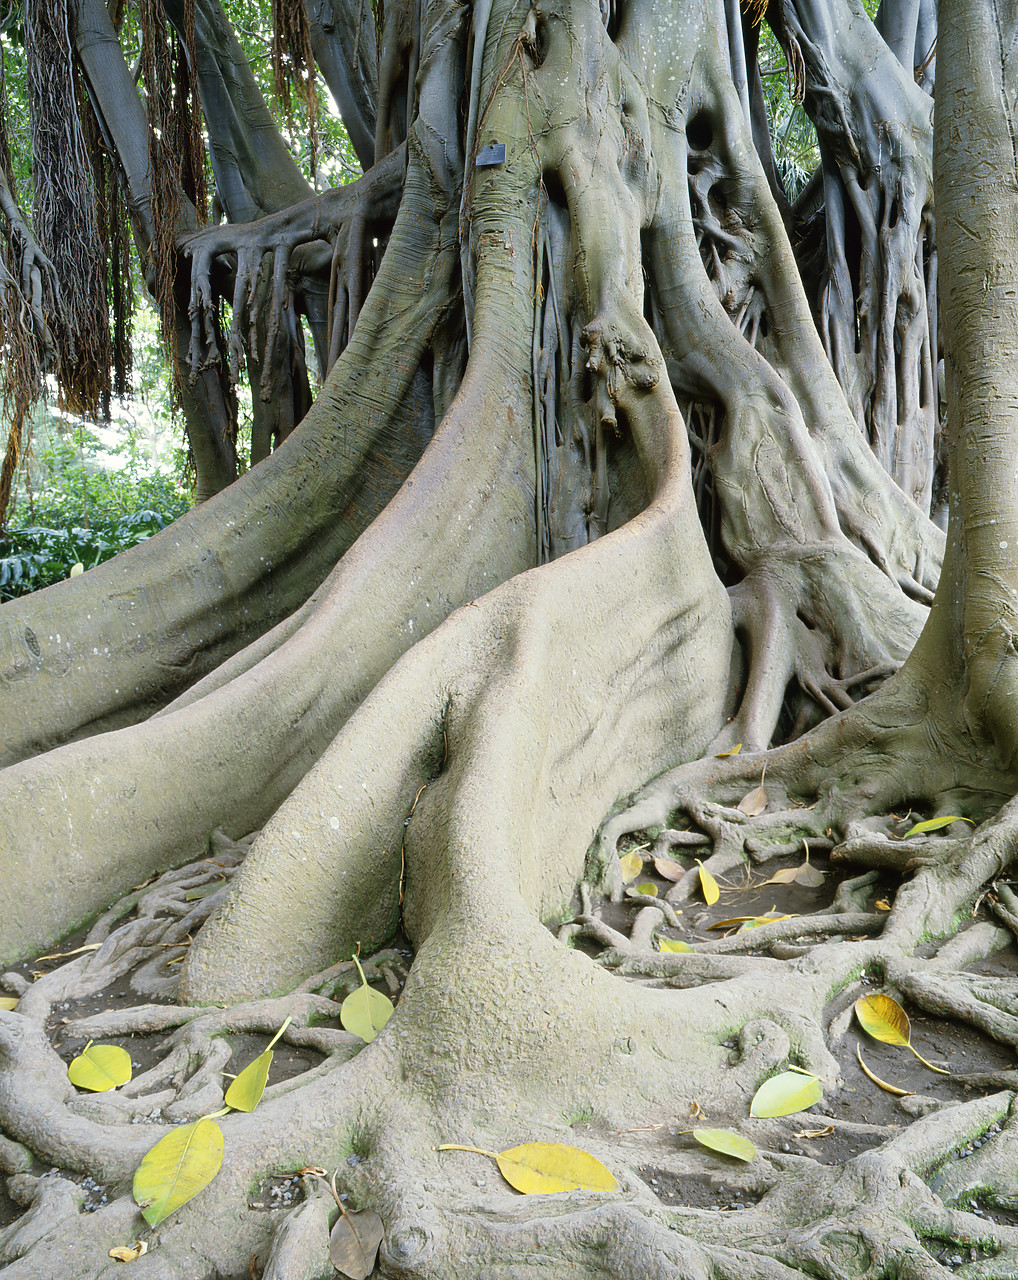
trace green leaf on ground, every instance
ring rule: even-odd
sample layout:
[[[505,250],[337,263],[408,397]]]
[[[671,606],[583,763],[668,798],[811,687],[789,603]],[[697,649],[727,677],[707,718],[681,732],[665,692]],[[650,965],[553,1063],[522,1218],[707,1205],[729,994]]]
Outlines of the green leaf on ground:
[[[823,1092],[820,1080],[816,1077],[800,1071],[785,1071],[764,1082],[757,1091],[752,1101],[750,1115],[757,1118],[773,1118],[792,1114],[804,1110],[821,1099]]]
[[[254,1110],[263,1095],[273,1056],[273,1047],[291,1022],[291,1017],[287,1017],[266,1049],[237,1075],[226,1092],[224,1099],[227,1106],[239,1111],[250,1112]]]
[[[351,993],[343,1002],[340,1009],[340,1020],[346,1030],[360,1037],[366,1042],[371,1042],[388,1021],[394,1011],[394,1007],[388,997],[369,986],[358,958],[354,956],[354,961],[362,980],[362,986]]]
[[[128,1082],[132,1076],[132,1065],[130,1055],[124,1048],[111,1045],[95,1045],[90,1041],[80,1055],[74,1058],[68,1068],[68,1078],[76,1087],[96,1092],[110,1091]]]
[[[0,1009],[11,1011],[15,1009],[19,1001],[19,997],[12,997],[4,996],[0,998]]]
[[[224,1138],[220,1128],[211,1118],[203,1117],[198,1121],[176,1128],[154,1145],[145,1155],[134,1176],[133,1195],[149,1225],[155,1227],[170,1214],[187,1202],[213,1180],[222,1165],[224,1150]]]
[[[777,913],[772,908],[772,911],[749,919],[742,923],[738,931],[740,933],[767,925],[775,922],[795,918],[790,914],[785,914]]]
[[[909,829],[902,838],[907,839],[912,836],[938,830],[960,821],[975,825],[970,819],[957,815],[946,815],[919,822]]]
[[[733,1131],[722,1129],[702,1128],[691,1130],[692,1135],[698,1143],[716,1152],[745,1161],[752,1161],[758,1152],[755,1145],[748,1139]]]
[[[658,948],[661,953],[689,953],[693,952],[693,948],[688,944],[680,940],[662,939],[658,938]]]

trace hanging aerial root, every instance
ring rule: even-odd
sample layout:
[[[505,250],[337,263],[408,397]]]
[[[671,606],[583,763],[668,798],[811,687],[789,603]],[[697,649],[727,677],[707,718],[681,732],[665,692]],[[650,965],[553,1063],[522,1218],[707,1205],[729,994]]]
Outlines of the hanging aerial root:
[[[399,206],[406,164],[405,149],[401,147],[355,182],[332,189],[252,223],[227,223],[183,240],[183,250],[191,260],[191,291],[188,311],[192,323],[189,357],[192,375],[220,359],[218,321],[222,273],[232,274],[232,306],[227,355],[232,379],[236,382],[245,349],[258,353],[263,369],[262,396],[271,394],[279,316],[294,310],[294,288],[300,288],[291,278],[291,263],[301,246],[331,245],[322,262],[330,277],[330,333],[336,333],[338,297],[335,278],[340,263],[345,264],[347,287],[342,298],[346,305],[339,330],[351,333],[365,293],[363,282],[351,293],[351,283],[363,280],[366,231],[379,222],[392,222]],[[260,291],[264,260],[271,255],[270,288]],[[264,308],[265,349],[260,353],[256,330]],[[313,267],[316,259],[305,257],[300,264],[305,271]],[[235,255],[235,268],[220,262],[224,255]],[[330,346],[330,368],[339,352]]]

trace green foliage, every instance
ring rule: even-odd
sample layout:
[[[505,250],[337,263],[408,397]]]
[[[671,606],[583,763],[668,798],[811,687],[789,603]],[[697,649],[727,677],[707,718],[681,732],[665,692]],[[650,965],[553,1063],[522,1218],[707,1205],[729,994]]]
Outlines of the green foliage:
[[[768,117],[770,136],[778,173],[789,199],[794,201],[820,163],[819,147],[816,131],[801,102],[791,95],[785,52],[769,27],[761,25],[758,59]],[[863,0],[867,13],[873,19],[879,6],[879,0]]]
[[[109,525],[143,508],[160,512],[167,524],[192,506],[190,496],[179,477],[164,467],[154,466],[142,452],[135,437],[128,434],[121,443],[105,451],[107,456],[124,458],[124,466],[114,470],[95,461],[102,445],[95,433],[82,424],[69,433],[60,432],[36,452],[36,473],[34,493],[19,491],[8,520],[11,531],[26,524],[60,527]]]
[[[86,570],[145,540],[169,522],[161,513],[147,508],[123,516],[114,522],[100,521],[88,528],[77,526],[61,528],[34,526],[12,529],[0,538],[0,602],[23,595],[61,580],[69,575],[78,563]]]
[[[191,496],[177,475],[166,468],[154,464],[131,432],[106,451],[94,430],[80,423],[69,429],[50,426],[48,437],[35,453],[33,491],[20,490],[10,513],[9,527],[0,534],[0,601],[23,595],[67,577],[77,563],[87,570],[151,536],[191,507]],[[99,457],[123,462],[118,469],[100,464]],[[38,435],[48,436],[45,423]]]
[[[763,27],[761,31],[758,59],[768,117],[770,135],[777,169],[789,199],[794,200],[806,184],[820,160],[816,131],[801,102],[793,98],[790,88],[785,55],[778,41],[769,28]]]
[[[306,107],[298,93],[292,96],[290,117],[284,112],[277,98],[273,81],[271,52],[272,34],[272,10],[266,0],[223,0],[223,9],[234,26],[238,40],[247,56],[258,85],[274,117],[281,134],[304,176],[320,190],[349,182],[361,174],[361,168],[342,122],[332,107],[331,97],[319,74],[316,80],[316,119],[318,148],[313,167]]]

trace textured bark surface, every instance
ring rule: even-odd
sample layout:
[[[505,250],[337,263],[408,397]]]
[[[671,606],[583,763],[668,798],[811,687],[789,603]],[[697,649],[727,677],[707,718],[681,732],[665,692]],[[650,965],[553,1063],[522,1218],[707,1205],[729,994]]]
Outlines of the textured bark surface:
[[[379,1212],[385,1230],[376,1274],[403,1280],[544,1276],[742,1280],[1008,1278],[1017,1272],[1013,1068],[956,1072],[954,1100],[904,1099],[892,1125],[836,1123],[866,1149],[831,1161],[812,1143],[826,1116],[750,1119],[749,1100],[763,1079],[789,1066],[817,1075],[829,1100],[845,1094],[852,1000],[875,985],[922,1013],[951,1018],[1014,1050],[1016,697],[1016,369],[1018,17],[1013,5],[965,0],[936,19],[925,2],[884,5],[875,24],[854,1],[774,0],[765,10],[819,133],[821,164],[800,201],[787,201],[760,131],[754,16],[685,0],[420,3],[361,13],[350,3],[308,4],[309,39],[367,170],[351,187],[314,195],[292,167],[216,0],[197,0],[195,58],[224,223],[204,228],[181,202],[174,321],[200,428],[219,431],[230,374],[246,363],[258,400],[259,466],[140,549],[0,612],[0,868],[18,896],[0,924],[0,981],[19,1003],[0,1013],[0,1162],[11,1207],[0,1250],[12,1280],[112,1275],[111,1245],[147,1240],[139,1277],[327,1277],[331,1202],[310,1167],[334,1171],[351,1204]],[[226,1161],[212,1184],[151,1232],[129,1194],[134,1169],[158,1135],[222,1107],[233,1037],[267,1038],[290,1017],[280,1050],[306,1058],[252,1113],[223,1116]],[[691,955],[656,949],[662,930],[693,930],[704,869],[730,886],[778,856],[800,862],[803,848],[846,870],[826,906],[740,933],[698,935]],[[73,4],[80,66],[134,202],[138,242],[154,244],[146,122],[103,5]],[[436,1149],[449,1141],[496,1150],[534,1139],[581,1143],[617,1173],[619,1192],[518,1198],[480,1156]],[[119,1092],[87,1097],[68,1084],[64,1060],[84,1041],[144,1036],[148,1066]],[[399,1006],[367,1047],[336,1020],[357,950]],[[760,1154],[742,1170],[685,1140],[698,1116],[753,1137]],[[619,855],[634,846],[681,864],[666,898],[626,888]],[[308,393],[300,314],[328,379],[298,427]],[[951,516],[946,535],[928,518],[949,459]],[[27,980],[24,960],[57,949],[65,963]],[[954,814],[968,821],[911,834],[915,821]],[[186,35],[191,6],[166,3],[166,18]],[[740,1195],[740,1213],[717,1207],[725,1182]],[[942,345],[948,417],[936,391]],[[663,1194],[661,1180],[713,1198]]]

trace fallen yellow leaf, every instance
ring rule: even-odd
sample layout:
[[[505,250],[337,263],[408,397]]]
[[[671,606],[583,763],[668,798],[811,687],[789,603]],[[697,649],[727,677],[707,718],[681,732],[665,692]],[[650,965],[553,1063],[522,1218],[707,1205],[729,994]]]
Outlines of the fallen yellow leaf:
[[[148,1249],[147,1241],[137,1241],[134,1246],[116,1246],[110,1249],[108,1256],[117,1260],[125,1262],[133,1261],[147,1253]]]
[[[737,808],[748,817],[758,816],[766,810],[767,804],[767,796],[762,784],[746,794],[738,804]]]
[[[712,905],[718,901],[720,894],[719,886],[713,876],[703,866],[699,859],[695,859],[699,869],[699,879],[704,898],[708,905]]]
[[[860,1066],[866,1076],[881,1089],[893,1095],[900,1096],[914,1096],[914,1091],[909,1091],[893,1085],[876,1076],[868,1067],[863,1060],[858,1043],[856,1049],[857,1058]]]
[[[461,1150],[483,1155],[495,1160],[504,1178],[517,1190],[525,1194],[560,1192],[578,1189],[611,1192],[618,1190],[617,1181],[608,1169],[596,1158],[583,1150],[560,1143],[531,1142],[497,1153],[458,1144],[442,1144],[437,1150]]]
[[[867,1033],[880,1042],[907,1048],[928,1068],[940,1074],[951,1074],[945,1069],[936,1067],[925,1059],[910,1043],[910,1022],[903,1008],[891,996],[881,993],[861,997],[855,1001],[854,1010],[859,1023]]]
[[[620,857],[619,860],[622,873],[623,883],[628,884],[638,876],[642,870],[643,860],[638,851],[632,850]]]

